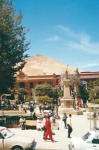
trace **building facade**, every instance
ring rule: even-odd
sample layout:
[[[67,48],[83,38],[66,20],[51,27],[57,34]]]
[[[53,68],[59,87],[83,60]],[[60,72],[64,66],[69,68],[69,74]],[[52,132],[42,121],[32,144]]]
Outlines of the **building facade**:
[[[86,81],[87,83],[91,81],[95,81],[98,77],[99,79],[99,72],[80,72],[80,79]]]
[[[15,85],[14,86],[15,90],[18,90],[20,88],[24,88],[30,93],[28,94],[32,94],[32,90],[34,89],[37,84],[41,84],[48,83],[54,88],[55,86],[59,84],[60,80],[60,75],[53,74],[51,75],[42,75],[32,76],[28,76],[22,72],[19,72],[18,76],[17,74],[17,79]]]
[[[29,76],[28,74],[28,76],[23,72],[22,71],[17,75],[17,79],[16,82],[14,86],[14,89],[17,90],[20,88],[25,88],[28,92],[29,95],[31,95],[33,91],[33,90],[37,84],[41,84],[42,82],[42,84],[47,83],[49,83],[53,88],[61,82],[60,79],[61,81],[61,77],[60,75],[56,75],[55,73],[51,75],[39,75]],[[95,81],[98,77],[99,79],[99,72],[80,72],[80,78],[82,81],[86,81],[87,83],[91,81]]]

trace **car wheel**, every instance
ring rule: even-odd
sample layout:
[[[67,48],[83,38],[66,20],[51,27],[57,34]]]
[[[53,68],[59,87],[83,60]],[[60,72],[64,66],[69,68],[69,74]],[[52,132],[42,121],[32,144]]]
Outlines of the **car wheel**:
[[[10,150],[23,150],[23,148],[19,146],[15,146]]]

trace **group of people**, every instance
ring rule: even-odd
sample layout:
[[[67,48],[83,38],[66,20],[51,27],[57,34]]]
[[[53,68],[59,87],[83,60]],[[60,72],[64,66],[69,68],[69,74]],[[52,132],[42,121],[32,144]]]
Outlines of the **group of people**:
[[[48,115],[46,117],[46,114],[43,118],[43,120],[40,120],[42,119],[38,117],[38,118],[35,118],[35,121],[37,119],[37,130],[43,130],[44,132],[43,133],[43,137],[44,141],[46,141],[49,135],[49,137],[52,142],[56,142],[53,140],[52,134],[52,130],[51,126],[52,128],[51,124],[53,119]],[[26,126],[26,121],[24,117],[25,116],[21,116],[20,121],[19,119],[20,125],[22,130],[24,130]],[[35,112],[34,115],[36,117]]]
[[[72,115],[70,113],[68,117],[66,113],[64,113],[62,119],[62,120],[64,123],[64,128],[68,129],[68,138],[71,138],[71,136],[70,136],[73,130],[72,127],[72,120],[71,119]]]
[[[44,116],[43,119],[39,117],[36,116],[35,111],[33,115],[33,120],[37,120],[37,130],[42,131],[40,130],[44,131],[43,134],[43,138],[45,142],[48,138],[48,135],[50,139],[52,142],[56,142],[53,140],[52,134],[53,136],[52,131],[52,127],[53,121],[55,118],[54,117],[49,115],[49,114]],[[64,113],[62,119],[62,120],[64,123],[64,128],[68,129],[68,136],[66,137],[71,138],[71,134],[73,130],[72,127],[72,118],[71,120],[72,116],[73,115],[69,114],[68,117],[66,113]],[[20,119],[20,124],[22,128],[22,129],[26,127],[25,126],[26,122],[24,117],[22,116]]]
[[[44,131],[43,134],[43,138],[45,142],[48,138],[49,137],[52,142],[56,142],[53,140],[52,133],[52,127],[53,121],[55,118],[54,117],[49,115],[46,115],[42,118],[44,119],[42,119],[38,117],[37,120],[37,130],[40,130],[38,131],[43,130]]]

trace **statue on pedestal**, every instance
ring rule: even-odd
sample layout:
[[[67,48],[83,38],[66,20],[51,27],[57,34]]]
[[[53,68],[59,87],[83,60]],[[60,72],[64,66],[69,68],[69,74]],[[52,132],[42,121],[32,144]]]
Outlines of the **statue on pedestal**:
[[[66,68],[65,77],[67,80],[68,78],[68,70]]]

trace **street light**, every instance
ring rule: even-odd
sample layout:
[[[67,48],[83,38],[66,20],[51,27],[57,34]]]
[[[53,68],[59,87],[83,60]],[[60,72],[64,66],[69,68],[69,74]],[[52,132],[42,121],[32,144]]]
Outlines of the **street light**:
[[[1,102],[2,113],[4,116],[4,111],[5,103],[5,99],[2,99]]]
[[[55,99],[54,100],[56,112],[56,117],[58,117],[58,98],[59,98],[58,94],[59,90],[58,92],[59,88],[56,84],[55,88],[53,88],[55,93],[54,92],[54,97]]]
[[[32,101],[35,101],[34,96],[34,91],[32,87]]]

